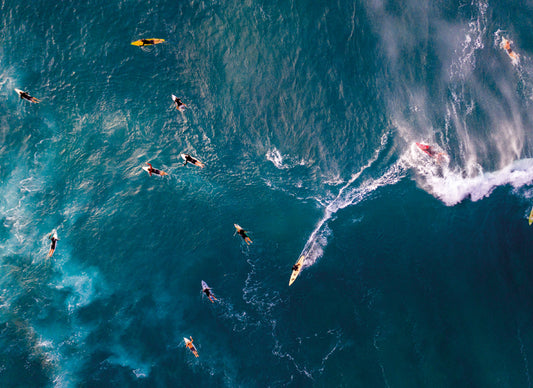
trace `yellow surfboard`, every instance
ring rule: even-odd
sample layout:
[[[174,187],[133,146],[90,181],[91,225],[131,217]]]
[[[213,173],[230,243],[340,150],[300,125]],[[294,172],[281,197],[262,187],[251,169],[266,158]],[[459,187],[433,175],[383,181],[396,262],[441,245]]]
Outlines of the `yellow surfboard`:
[[[529,216],[528,221],[529,219],[529,225],[532,225],[533,223],[533,207],[532,209]]]
[[[144,46],[158,44],[162,43],[166,40],[162,39],[159,39],[151,38],[149,39],[142,39],[132,42],[131,45],[138,46]]]
[[[289,287],[294,282],[300,273],[302,269],[303,265],[303,263],[305,260],[305,255],[302,255],[299,259],[295,264],[297,267],[297,269],[292,271],[291,278],[290,276]]]

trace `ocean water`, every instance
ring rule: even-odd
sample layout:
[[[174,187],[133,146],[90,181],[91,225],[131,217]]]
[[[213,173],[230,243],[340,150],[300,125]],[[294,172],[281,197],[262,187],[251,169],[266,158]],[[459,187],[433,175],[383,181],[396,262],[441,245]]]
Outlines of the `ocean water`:
[[[526,220],[533,205],[533,6],[532,2],[488,1],[242,1],[32,1],[0,0],[0,387],[532,387],[533,351],[533,262],[528,248],[533,231]],[[415,142],[427,143],[446,155],[437,162],[416,148]],[[307,255],[303,271],[289,289],[291,267],[301,254]],[[205,169],[181,165],[180,153],[188,152],[206,163]],[[164,44],[141,48],[129,44],[139,38],[164,38]],[[140,168],[148,161],[170,175],[150,177]],[[23,89],[43,101],[39,105],[20,100],[13,88]],[[253,242],[249,247],[234,232],[234,222],[248,230]],[[59,239],[54,255],[48,259],[48,234],[56,229]],[[210,284],[218,301],[212,304],[201,292],[201,279]],[[193,336],[200,358],[196,358],[184,346],[183,337]],[[171,94],[179,96],[188,107],[182,114],[172,107]],[[500,44],[505,37],[519,57],[513,61]]]

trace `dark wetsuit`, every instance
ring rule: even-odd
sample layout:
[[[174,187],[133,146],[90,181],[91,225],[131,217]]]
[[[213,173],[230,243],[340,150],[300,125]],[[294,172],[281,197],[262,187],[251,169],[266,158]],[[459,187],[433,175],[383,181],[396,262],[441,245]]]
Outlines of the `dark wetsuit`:
[[[183,165],[186,165],[188,161],[189,162],[193,164],[196,164],[197,162],[197,160],[193,158],[189,155],[188,154],[184,154],[185,162],[184,161]]]
[[[155,44],[155,41],[152,39],[141,39],[142,44],[145,45],[151,45]]]
[[[248,237],[246,233],[243,229],[239,229],[241,230],[238,230],[238,234],[244,239],[246,239]]]
[[[295,264],[292,268],[293,271],[298,271],[299,267],[298,263],[296,266]]]
[[[205,296],[211,297],[212,295],[210,291],[210,288],[207,288],[202,291],[207,295]]]
[[[28,94],[29,93],[24,92],[20,93],[20,99],[25,99],[29,101],[33,101],[33,97]]]
[[[51,248],[49,249],[54,250],[55,250],[57,241],[58,241],[58,239],[54,237],[52,237],[50,238],[52,242],[51,244]]]

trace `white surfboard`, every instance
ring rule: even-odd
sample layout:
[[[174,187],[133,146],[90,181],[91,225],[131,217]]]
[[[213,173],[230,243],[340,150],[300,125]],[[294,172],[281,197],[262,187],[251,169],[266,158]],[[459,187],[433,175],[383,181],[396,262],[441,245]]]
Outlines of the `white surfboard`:
[[[31,100],[29,100],[25,98],[24,99],[33,103],[38,103],[42,100],[40,100],[34,97],[31,97]],[[25,92],[19,89],[16,88],[14,89],[18,94],[20,97],[22,93],[26,93]]]
[[[202,280],[201,282],[202,288],[202,290],[210,289],[206,282]]]
[[[189,162],[199,167],[204,168],[205,165],[197,159],[189,155],[193,160],[193,162]],[[181,156],[184,161],[187,161],[186,156],[186,154],[182,153]]]
[[[195,356],[195,357],[199,357],[196,347],[191,343],[193,342],[184,337],[185,344],[188,348],[189,343],[190,344],[192,348],[189,348],[191,351]]]
[[[185,105],[185,104],[182,105],[177,108],[180,112],[183,112],[184,111],[186,106]],[[171,96],[172,100],[176,103],[178,99],[178,97],[172,94]]]
[[[167,173],[162,171],[155,168],[152,168],[157,172],[154,172],[153,170],[152,175],[156,175],[161,176],[168,175]],[[148,173],[149,174],[150,174],[149,167],[150,166],[142,166],[142,169]]]

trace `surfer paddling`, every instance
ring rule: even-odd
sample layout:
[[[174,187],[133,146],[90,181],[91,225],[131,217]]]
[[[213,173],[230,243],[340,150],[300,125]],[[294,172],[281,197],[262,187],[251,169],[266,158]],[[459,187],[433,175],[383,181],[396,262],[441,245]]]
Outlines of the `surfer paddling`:
[[[512,60],[513,62],[517,62],[519,59],[519,57],[517,53],[516,53],[512,50],[510,41],[505,38],[502,38],[501,47],[506,50],[509,56]]]
[[[56,248],[56,246],[58,239],[57,233],[55,231],[51,233],[50,233],[48,237],[51,241],[51,245],[48,253],[48,257],[51,257],[53,254]]]
[[[253,242],[247,234],[245,230],[238,225],[237,224],[233,224],[236,229],[236,233],[238,233],[243,239],[248,245]]]
[[[181,99],[174,95],[172,95],[172,100],[174,101],[176,109],[182,112],[184,111],[187,106],[187,105],[182,102]]]
[[[183,166],[187,165],[187,163],[190,163],[201,168],[205,167],[204,166],[204,164],[197,159],[193,157],[188,154],[181,154],[181,156],[184,160]]]
[[[29,101],[33,103],[39,103],[40,101],[40,100],[36,98],[31,96],[27,93],[26,92],[19,89],[15,89],[15,90],[19,95],[21,99],[24,99]]]
[[[159,39],[154,38],[150,39],[142,39],[135,41],[131,43],[132,45],[141,47],[150,45],[154,45],[162,43],[166,40],[162,39]]]
[[[197,350],[194,345],[192,336],[190,336],[190,340],[184,337],[185,344],[187,348],[191,350],[191,352],[196,356],[194,357],[199,357]]]
[[[212,303],[217,299],[211,291],[211,288],[202,280],[201,282],[202,286],[202,290]]]
[[[145,163],[149,166],[147,167],[143,167],[144,170],[148,172],[151,177],[152,175],[153,174],[163,176],[168,175],[167,173],[157,169],[153,168],[151,164],[147,162]]]

